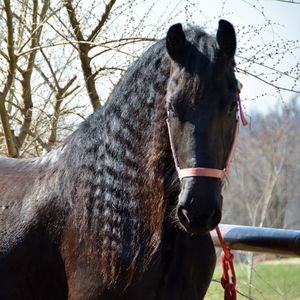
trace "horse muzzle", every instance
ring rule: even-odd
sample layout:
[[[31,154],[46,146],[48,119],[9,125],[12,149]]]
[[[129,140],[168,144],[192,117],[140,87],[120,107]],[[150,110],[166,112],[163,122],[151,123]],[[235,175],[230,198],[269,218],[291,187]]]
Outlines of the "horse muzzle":
[[[206,233],[214,229],[220,223],[222,214],[222,199],[220,183],[217,179],[211,178],[199,177],[197,178],[186,178],[182,180],[182,189],[179,195],[177,209],[177,216],[180,223],[187,232],[195,234],[201,234]]]

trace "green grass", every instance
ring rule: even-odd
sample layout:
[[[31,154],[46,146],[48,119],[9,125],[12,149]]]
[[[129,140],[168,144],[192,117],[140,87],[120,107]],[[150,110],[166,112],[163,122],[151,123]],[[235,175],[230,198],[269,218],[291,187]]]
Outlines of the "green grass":
[[[262,299],[271,300],[300,300],[300,264],[285,263],[279,264],[262,264],[255,265],[252,280],[252,288],[251,297],[258,300]],[[235,266],[237,277],[237,290],[246,295],[248,294],[247,275],[247,270],[246,265],[239,264]],[[205,298],[205,300],[218,300],[223,299],[223,289],[220,283],[213,281],[212,282]],[[214,275],[214,279],[219,281],[221,272],[220,267],[217,267]],[[248,299],[239,295],[238,294],[238,299]]]

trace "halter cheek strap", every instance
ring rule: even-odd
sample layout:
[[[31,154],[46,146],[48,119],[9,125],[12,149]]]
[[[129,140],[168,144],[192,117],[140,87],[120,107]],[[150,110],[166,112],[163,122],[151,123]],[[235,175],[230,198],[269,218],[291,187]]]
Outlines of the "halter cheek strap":
[[[239,112],[242,123],[243,127],[244,126],[248,125],[248,122],[243,110],[241,102],[240,93],[242,88],[242,84],[238,81],[237,83],[238,99],[237,98],[238,102]]]

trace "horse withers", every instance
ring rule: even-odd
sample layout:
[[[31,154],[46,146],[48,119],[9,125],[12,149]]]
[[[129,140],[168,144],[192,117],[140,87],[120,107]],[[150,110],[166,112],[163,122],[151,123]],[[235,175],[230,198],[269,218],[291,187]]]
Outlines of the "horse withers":
[[[0,235],[0,300],[33,299],[94,299],[105,300],[202,299],[210,283],[215,265],[215,252],[209,232],[220,222],[222,209],[221,178],[207,176],[186,176],[179,180],[177,169],[201,168],[223,170],[235,136],[237,101],[237,83],[234,73],[234,55],[236,48],[236,39],[233,27],[228,21],[220,20],[216,38],[193,26],[183,31],[181,24],[173,25],[168,31],[167,36],[153,45],[129,68],[124,77],[114,89],[106,104],[86,119],[61,147],[43,157],[32,159],[0,158],[0,188],[1,192]]]

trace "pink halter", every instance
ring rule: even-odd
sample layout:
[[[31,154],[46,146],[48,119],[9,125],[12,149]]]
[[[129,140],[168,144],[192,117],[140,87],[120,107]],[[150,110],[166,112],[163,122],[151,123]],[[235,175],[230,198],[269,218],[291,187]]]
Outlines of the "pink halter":
[[[234,137],[231,149],[224,168],[223,169],[205,168],[198,167],[194,168],[187,168],[181,169],[178,162],[172,137],[170,127],[169,117],[169,113],[166,121],[167,123],[169,137],[172,153],[179,179],[181,180],[186,177],[203,176],[208,177],[219,178],[222,182],[229,167],[236,147],[239,128],[239,118],[237,114],[237,116]],[[238,93],[238,103],[240,116],[242,123],[244,126],[248,124],[248,122],[243,112],[240,97]],[[239,94],[240,93],[242,86],[238,81],[237,89]]]

